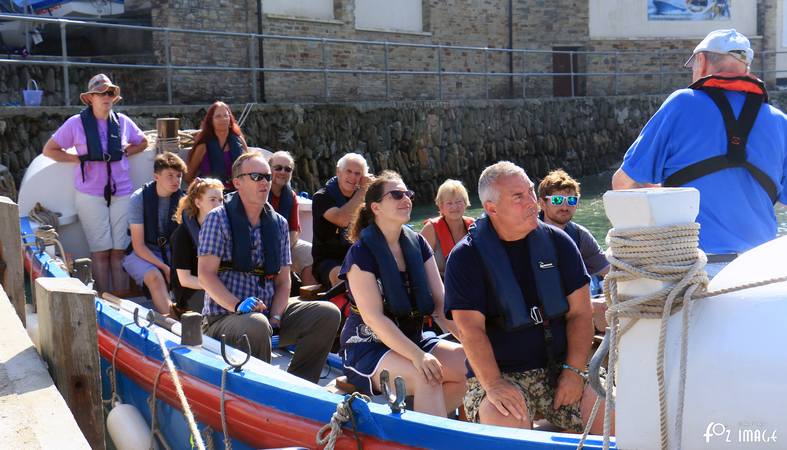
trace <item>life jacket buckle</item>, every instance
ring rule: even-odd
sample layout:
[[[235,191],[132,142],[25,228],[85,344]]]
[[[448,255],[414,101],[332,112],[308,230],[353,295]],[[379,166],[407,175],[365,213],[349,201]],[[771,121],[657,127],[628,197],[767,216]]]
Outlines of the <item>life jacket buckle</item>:
[[[538,262],[540,270],[541,269],[550,269],[555,267],[553,263],[551,262],[544,262],[540,261]]]
[[[536,326],[537,325],[543,323],[544,320],[539,307],[537,306],[533,306],[530,311],[530,316]]]
[[[160,236],[159,238],[158,236],[157,242],[158,246],[163,248],[164,247],[168,244],[168,240],[166,237],[162,236]]]

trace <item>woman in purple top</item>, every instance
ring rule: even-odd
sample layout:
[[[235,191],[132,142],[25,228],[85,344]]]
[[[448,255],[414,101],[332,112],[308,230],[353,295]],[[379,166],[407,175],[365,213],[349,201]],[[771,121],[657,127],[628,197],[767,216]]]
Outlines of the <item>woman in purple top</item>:
[[[129,117],[111,110],[113,105],[120,100],[120,86],[114,85],[105,74],[98,74],[88,82],[88,91],[80,94],[80,99],[87,107],[79,114],[72,116],[56,131],[43,147],[43,154],[59,162],[75,163],[75,206],[90,249],[97,290],[121,293],[128,290],[128,278],[122,267],[122,260],[129,244],[127,212],[129,199],[133,189],[128,156],[145,151],[148,143],[143,133]],[[71,147],[76,147],[76,154],[65,152]]]
[[[216,178],[223,181],[225,185],[225,190],[235,191],[231,178],[231,168],[233,163],[239,155],[248,151],[244,137],[228,105],[220,101],[216,101],[209,108],[201,125],[200,131],[196,137],[194,146],[188,157],[186,181],[190,183],[196,176]]]

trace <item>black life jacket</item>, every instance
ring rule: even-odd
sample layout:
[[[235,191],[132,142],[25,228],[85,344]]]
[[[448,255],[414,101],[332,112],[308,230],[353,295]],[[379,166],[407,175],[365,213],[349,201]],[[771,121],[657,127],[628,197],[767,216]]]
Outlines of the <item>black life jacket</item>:
[[[293,192],[288,182],[284,187],[283,187],[279,197],[279,201],[278,208],[275,210],[287,220],[289,221],[291,212],[294,206],[293,197]]]
[[[346,204],[348,200],[342,193],[339,187],[338,178],[334,175],[326,184],[326,191],[331,198],[335,201],[337,207],[340,208]]]
[[[200,226],[197,221],[196,217],[189,217],[184,210],[181,215],[182,220],[182,224],[185,226],[189,236],[194,244],[195,248],[198,248],[199,244],[199,236]]]
[[[220,262],[220,272],[229,270],[255,274],[265,278],[272,278],[279,273],[281,267],[280,240],[280,228],[273,209],[267,202],[260,213],[261,234],[263,249],[263,266],[252,267],[252,247],[251,226],[239,195],[235,194],[231,196],[225,207],[228,215],[232,240],[232,260]]]
[[[373,223],[361,231],[361,241],[371,252],[377,263],[384,294],[383,299],[385,312],[394,317],[412,317],[418,315],[429,316],[434,310],[434,302],[428,286],[426,273],[417,234],[408,227],[404,226],[400,235],[399,241],[405,260],[406,268],[409,279],[410,292],[415,300],[414,304],[402,281],[398,267],[384,236],[376,224]]]
[[[111,200],[111,196],[115,194],[116,190],[116,186],[112,178],[111,166],[110,162],[120,161],[124,155],[122,148],[122,144],[119,121],[117,114],[113,111],[109,111],[108,122],[108,138],[107,153],[103,152],[98,130],[98,124],[91,107],[87,107],[80,112],[80,117],[86,137],[88,154],[79,156],[81,173],[83,181],[85,181],[85,164],[87,161],[96,162],[105,162],[107,173],[107,184],[104,189],[104,197],[109,207]]]
[[[224,153],[223,148],[219,146],[218,138],[214,137],[206,142],[206,150],[209,166],[209,173],[205,175],[221,180],[227,180],[227,174],[232,169],[225,166]],[[243,153],[243,148],[240,137],[230,132],[225,143],[225,148],[228,144],[231,164]]]
[[[156,191],[156,181],[151,181],[144,185],[142,190],[143,202],[143,216],[145,243],[152,248],[156,248],[160,250],[165,263],[167,263],[167,254],[166,249],[169,244],[172,233],[177,226],[177,224],[172,218],[177,208],[180,199],[185,193],[180,189],[170,196],[166,224],[164,229],[159,229],[158,211],[159,201],[159,197]]]
[[[552,226],[539,221],[538,227],[529,233],[526,238],[530,256],[529,262],[534,276],[538,299],[541,306],[529,309],[515,275],[507,254],[490,220],[486,215],[482,215],[469,230],[469,238],[481,256],[494,292],[495,298],[503,317],[503,325],[506,331],[512,331],[533,326],[542,323],[544,319],[551,319],[564,316],[570,307],[563,291],[557,256],[557,251],[551,235],[555,231]]]
[[[681,186],[706,175],[730,168],[745,168],[765,191],[774,205],[778,198],[777,184],[765,172],[748,161],[746,147],[749,134],[753,127],[763,103],[769,102],[767,92],[761,80],[745,75],[731,75],[719,74],[701,78],[689,87],[706,93],[716,105],[722,116],[726,130],[727,144],[726,154],[708,158],[685,167],[670,175],[662,184],[667,187],[676,187]],[[738,118],[736,120],[732,107],[723,91],[745,92],[746,98]]]

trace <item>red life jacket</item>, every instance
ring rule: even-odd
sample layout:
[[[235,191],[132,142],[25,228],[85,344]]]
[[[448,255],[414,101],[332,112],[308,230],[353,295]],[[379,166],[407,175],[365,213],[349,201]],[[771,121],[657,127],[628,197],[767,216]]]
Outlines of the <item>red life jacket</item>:
[[[440,244],[441,250],[444,257],[447,258],[456,243],[454,240],[444,216],[439,216],[441,217],[428,219],[424,223],[432,223],[434,227],[436,235]],[[474,223],[474,219],[470,217],[462,216],[466,231]]]

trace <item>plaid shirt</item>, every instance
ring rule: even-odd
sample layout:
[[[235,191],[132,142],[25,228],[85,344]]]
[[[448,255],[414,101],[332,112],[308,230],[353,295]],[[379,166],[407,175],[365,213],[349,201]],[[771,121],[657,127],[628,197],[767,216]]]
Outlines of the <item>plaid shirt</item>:
[[[222,206],[211,211],[206,218],[200,230],[198,252],[198,256],[216,255],[223,261],[232,261],[232,237],[230,233],[230,226],[226,208]],[[218,272],[218,277],[229,291],[242,301],[247,297],[254,296],[262,300],[269,310],[274,296],[275,286],[273,279],[265,279],[261,285],[259,275],[235,271]],[[291,256],[287,221],[276,212],[275,217],[279,224],[281,265],[286,266],[291,265]],[[262,266],[264,257],[260,223],[251,229],[252,237],[252,266]],[[212,300],[210,296],[206,293],[202,314],[206,316],[224,315],[233,313]]]

